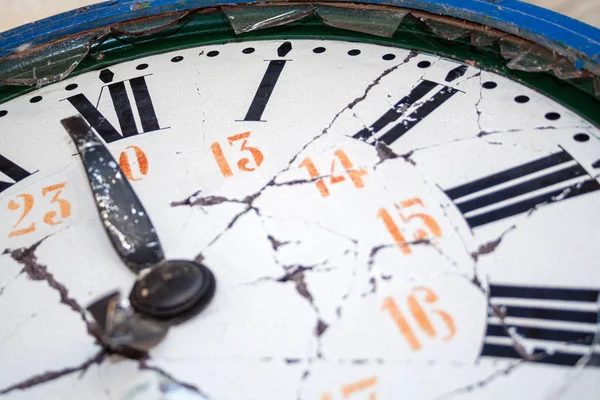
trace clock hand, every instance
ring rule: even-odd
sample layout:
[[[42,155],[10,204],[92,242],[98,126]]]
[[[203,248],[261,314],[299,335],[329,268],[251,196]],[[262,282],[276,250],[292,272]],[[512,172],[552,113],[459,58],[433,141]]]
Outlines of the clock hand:
[[[75,143],[81,156],[104,227],[115,249],[125,264],[138,275],[129,297],[129,301],[136,311],[148,317],[166,321],[171,324],[182,322],[198,314],[210,301],[214,294],[216,285],[214,275],[205,265],[196,262],[180,260],[165,260],[161,245],[152,223],[142,204],[116,162],[106,147],[97,137],[82,117],[76,116],[62,120],[61,122]]]
[[[112,351],[128,358],[137,359],[144,358],[148,350],[158,344],[166,337],[169,328],[168,324],[146,318],[132,309],[126,302],[121,301],[121,294],[117,291],[100,298],[86,308],[95,319],[102,334],[103,344],[108,345]]]
[[[156,265],[164,259],[164,254],[159,240],[151,221],[139,199],[112,156],[107,149],[91,130],[83,119],[79,117],[73,117],[62,121],[67,131],[75,142],[81,156],[96,202],[102,222],[115,249],[125,264],[136,273],[140,273],[143,269]]]

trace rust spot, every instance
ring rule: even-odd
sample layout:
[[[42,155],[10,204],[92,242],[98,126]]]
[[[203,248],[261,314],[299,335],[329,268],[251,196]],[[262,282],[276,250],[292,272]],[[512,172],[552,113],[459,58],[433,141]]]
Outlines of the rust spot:
[[[134,4],[131,8],[132,11],[139,11],[145,9],[147,9],[151,7],[151,5],[149,1],[147,1],[143,2]]]

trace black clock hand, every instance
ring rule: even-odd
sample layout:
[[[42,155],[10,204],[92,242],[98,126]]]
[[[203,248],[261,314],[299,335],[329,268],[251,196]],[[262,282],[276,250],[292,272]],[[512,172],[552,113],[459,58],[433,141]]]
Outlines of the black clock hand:
[[[108,234],[115,249],[125,264],[137,274],[144,269],[155,265],[164,260],[164,253],[152,223],[145,209],[118,165],[103,143],[94,134],[83,119],[78,117],[72,117],[62,121],[63,125],[76,144],[84,164],[102,222]]]
[[[174,323],[185,321],[200,312],[213,297],[216,285],[214,275],[206,266],[195,262],[179,260],[169,261],[165,260],[161,245],[152,223],[142,204],[116,162],[106,147],[96,136],[82,117],[76,116],[61,121],[78,148],[92,189],[103,225],[117,252],[126,265],[139,275],[129,297],[132,306],[140,313],[146,316]]]

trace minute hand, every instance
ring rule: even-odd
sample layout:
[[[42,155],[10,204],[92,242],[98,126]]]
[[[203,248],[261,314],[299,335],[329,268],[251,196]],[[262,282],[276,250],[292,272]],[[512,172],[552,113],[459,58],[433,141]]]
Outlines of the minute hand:
[[[164,254],[157,234],[152,223],[141,202],[116,162],[106,147],[97,137],[85,121],[80,117],[71,117],[60,121],[74,141],[81,156],[96,202],[102,222],[115,249],[127,267],[137,274],[144,269],[156,265],[164,260]]]

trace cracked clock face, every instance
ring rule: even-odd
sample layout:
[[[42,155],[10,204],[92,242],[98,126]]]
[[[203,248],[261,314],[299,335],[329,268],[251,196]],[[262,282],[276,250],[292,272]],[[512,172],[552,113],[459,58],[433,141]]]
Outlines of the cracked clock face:
[[[370,44],[323,40],[278,40],[211,45],[147,57],[67,79],[0,105],[0,265],[0,392],[7,398],[133,398],[284,399],[507,398],[517,386],[530,400],[558,393],[566,398],[593,399],[599,389],[598,298],[600,283],[597,240],[600,229],[600,132],[590,122],[532,89],[475,67],[423,53]],[[216,275],[217,289],[213,301],[199,316],[172,328],[167,338],[142,362],[105,356],[94,339],[85,306],[116,287],[127,293],[135,278],[115,253],[102,226],[79,155],[59,121],[79,113],[107,145],[151,217],[169,259],[202,260]]]

